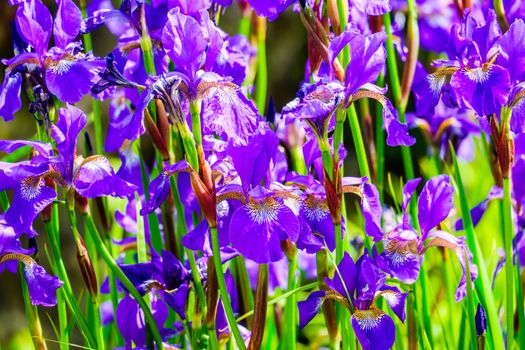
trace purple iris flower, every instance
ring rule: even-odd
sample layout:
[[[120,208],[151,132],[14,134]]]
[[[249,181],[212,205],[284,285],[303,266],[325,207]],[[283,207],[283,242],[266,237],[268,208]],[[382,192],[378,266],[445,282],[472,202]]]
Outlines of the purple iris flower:
[[[427,114],[432,111],[441,98],[448,106],[458,106],[474,110],[481,118],[498,112],[508,101],[511,88],[523,75],[522,58],[525,48],[520,39],[523,28],[523,22],[517,21],[512,24],[513,29],[502,35],[495,12],[490,10],[484,23],[476,20],[470,11],[466,10],[462,22],[453,26],[451,32],[451,43],[449,49],[449,60],[435,61],[436,71],[415,83],[413,88],[417,102],[417,115]]]
[[[36,75],[39,81],[44,81],[48,91],[64,102],[71,103],[76,103],[89,92],[96,79],[97,73],[102,67],[102,62],[88,53],[83,53],[81,43],[73,41],[80,31],[81,13],[72,0],[57,0],[58,9],[54,24],[50,13],[46,6],[39,0],[26,0],[19,3],[16,16],[17,30],[34,51],[21,53],[10,60],[3,61],[7,66],[5,78],[0,95],[0,115],[7,120],[12,119],[13,115],[21,106],[20,100],[22,72],[26,72]],[[53,33],[55,46],[47,50],[52,31]]]
[[[58,157],[53,156],[51,145],[38,142],[22,141],[0,141],[0,150],[10,153],[19,148],[26,145],[33,147],[37,154],[32,160],[18,163],[1,163],[0,168],[0,176],[3,180],[0,189],[14,189],[15,196],[11,206],[6,215],[6,219],[18,232],[30,232],[32,223],[38,214],[55,199],[56,194],[53,188],[45,185],[46,180],[52,180],[65,187],[70,194],[76,193],[87,198],[93,198],[103,196],[127,197],[136,190],[135,186],[123,180],[116,175],[108,160],[103,156],[97,155],[84,158],[76,153],[76,144],[78,135],[87,123],[87,116],[79,109],[72,106],[58,110],[59,119],[53,127],[52,132],[58,152]]]
[[[5,214],[5,218],[8,224],[14,228],[16,232],[32,235],[32,224],[40,212],[50,204],[56,198],[56,194],[53,188],[46,186],[45,180],[50,168],[50,157],[52,157],[52,149],[50,145],[38,142],[24,141],[8,141],[2,140],[0,143],[0,150],[7,153],[10,153],[23,146],[31,146],[35,150],[37,155],[30,160],[17,163],[10,163],[0,162],[0,190],[13,190],[14,194],[12,202],[9,208]]]
[[[55,276],[49,275],[42,266],[41,266],[29,255],[33,253],[33,250],[23,249],[19,240],[19,236],[12,227],[8,226],[2,214],[0,217],[0,271],[6,268],[15,273],[18,264],[13,263],[19,261],[24,263],[24,273],[27,283],[32,304],[42,306],[51,307],[57,304],[56,296],[56,290],[64,283]]]
[[[305,326],[316,316],[325,299],[331,299],[340,303],[349,309],[352,314],[351,325],[363,349],[371,350],[391,348],[395,340],[395,327],[394,322],[388,314],[376,306],[377,299],[382,296],[399,319],[404,322],[406,316],[405,311],[405,305],[407,294],[402,292],[396,287],[386,285],[386,276],[374,263],[368,255],[361,256],[355,264],[350,255],[346,254],[338,265],[333,279],[327,279],[329,290],[321,290],[311,293],[306,300],[298,303],[300,318],[300,328]]]
[[[351,103],[361,98],[373,98],[383,105],[383,114],[384,126],[387,132],[387,144],[391,146],[405,145],[409,146],[415,143],[415,139],[409,135],[407,126],[398,121],[396,111],[390,102],[384,95],[387,89],[381,89],[373,84],[384,67],[386,58],[386,52],[383,44],[386,38],[385,33],[376,33],[365,37],[353,24],[349,24],[343,33],[332,40],[329,47],[330,67],[345,46],[349,44],[351,52],[351,60],[347,67],[343,83],[333,79],[334,72],[330,69],[332,76],[322,78],[314,84],[305,84],[298,93],[296,99],[283,108],[283,114],[290,114],[307,122],[317,137],[323,138],[334,126],[335,122],[332,117],[338,108],[347,107]]]
[[[374,248],[374,257],[378,260],[378,265],[387,273],[405,283],[414,283],[418,278],[423,256],[427,249],[433,246],[437,246],[451,249],[457,256],[463,269],[463,274],[456,292],[456,300],[461,300],[466,294],[466,263],[470,265],[471,281],[477,277],[477,268],[472,262],[472,256],[466,244],[465,237],[456,237],[447,232],[440,230],[432,230],[448,217],[453,205],[453,188],[447,175],[440,175],[431,179],[425,184],[418,201],[418,219],[420,227],[420,233],[410,225],[407,209],[411,198],[421,179],[415,179],[408,181],[403,190],[403,200],[402,204],[403,216],[402,222],[388,232],[383,233],[380,222],[382,214],[382,210],[377,191],[373,185],[367,185],[363,191],[362,207],[365,220],[365,231],[377,241],[382,240],[385,249],[380,253]]]
[[[281,241],[289,239],[295,243],[299,237],[300,227],[300,223],[298,217],[290,207],[285,203],[286,193],[281,193],[259,186],[248,192],[247,203],[239,208],[234,212],[229,225],[230,229],[229,234],[232,246],[247,258],[259,263],[267,263],[277,261],[285,257],[281,247]]]

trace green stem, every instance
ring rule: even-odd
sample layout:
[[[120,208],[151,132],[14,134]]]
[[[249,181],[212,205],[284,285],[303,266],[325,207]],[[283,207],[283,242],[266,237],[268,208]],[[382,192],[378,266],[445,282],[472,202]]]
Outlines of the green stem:
[[[120,281],[130,294],[137,302],[143,311],[146,323],[154,338],[158,350],[163,350],[163,345],[162,338],[155,320],[147,304],[143,298],[132,283],[116,263],[100,237],[92,218],[89,214],[85,214],[84,218],[87,224],[88,232],[96,246],[99,254],[103,259],[108,267]]]
[[[67,311],[64,293],[62,290],[57,292],[57,309],[59,321],[59,330],[60,350],[69,350],[69,337],[68,324]]]
[[[78,302],[74,295],[64,264],[61,254],[58,222],[56,226],[50,222],[45,222],[45,229],[50,242],[54,264],[57,270],[56,272],[58,276],[63,283],[62,289],[66,301],[77,323],[82,334],[86,341],[88,346],[92,347],[96,346],[95,338],[88,325],[79,306]],[[52,211],[57,212],[56,204]]]
[[[216,227],[210,227],[210,231],[212,240],[213,257],[215,265],[219,287],[220,292],[224,310],[225,311],[230,329],[238,346],[241,350],[245,350],[246,348],[232,309],[231,300],[227,288],[223,270],[222,265],[219,243],[218,236],[218,232]]]
[[[384,183],[385,161],[385,132],[383,127],[382,108],[383,108],[380,103],[376,103],[376,126],[375,130],[376,134],[376,158],[377,162],[376,177],[376,186],[378,190],[381,202],[383,201]],[[378,79],[378,85],[383,87],[384,83],[384,76],[385,75],[381,74]]]
[[[399,121],[402,123],[406,123],[405,112],[406,104],[404,107],[401,102],[402,96],[401,86],[399,76],[396,60],[396,52],[393,43],[391,20],[390,13],[383,14],[383,20],[387,37],[386,43],[387,55],[387,62],[388,70],[391,81],[392,90],[396,103],[396,107],[398,114]],[[402,157],[405,175],[408,179],[414,178],[414,172],[411,153],[410,152],[410,148],[405,146],[401,146]]]
[[[461,173],[453,147],[450,147],[456,174],[456,180],[465,232],[467,236],[467,241],[469,248],[473,255],[473,264],[477,265],[479,274],[475,282],[475,287],[479,297],[487,313],[487,317],[489,328],[494,344],[494,350],[500,350],[505,348],[503,335],[500,328],[499,319],[493,296],[490,280],[484,258],[476,236],[475,231],[466,197],[464,186],[462,180]]]
[[[263,115],[265,114],[266,101],[267,95],[267,66],[266,43],[266,18],[257,16],[256,20],[257,26],[256,30],[257,34],[257,70],[256,81],[255,100],[260,114]]]
[[[43,350],[47,349],[47,345],[42,332],[42,328],[39,316],[37,307],[32,304],[24,271],[26,266],[21,262],[19,268],[21,282],[27,322],[28,322],[28,326],[35,349],[39,350]],[[64,324],[60,324],[61,330]]]
[[[467,301],[466,306],[470,332],[470,345],[471,349],[476,349],[477,339],[476,327],[475,318],[475,313],[473,295],[472,283],[470,278],[466,278],[466,293],[467,293],[466,297]],[[466,249],[464,252],[464,256],[466,263],[466,275],[470,277],[470,266]]]
[[[505,256],[506,286],[506,301],[505,308],[507,332],[507,349],[512,349],[514,338],[514,288],[514,278],[513,255],[512,241],[514,234],[514,223],[512,217],[512,199],[510,178],[504,178],[503,182],[504,198],[503,196],[504,215],[503,219],[504,225],[504,236]]]
[[[354,144],[356,151],[356,155],[361,176],[367,176],[371,180],[371,175],[367,158],[366,151],[362,135],[359,121],[354,103],[348,109],[348,117],[350,125],[351,132]]]
[[[493,0],[493,4],[498,20],[498,22],[501,28],[503,33],[504,33],[509,29],[509,25],[507,20],[506,18],[504,5],[502,0]]]
[[[293,294],[287,299],[285,309],[285,315],[283,321],[284,330],[283,335],[282,349],[292,350],[296,349],[297,325],[296,311],[297,305],[296,295]],[[288,278],[287,291],[293,291],[296,287],[297,254],[294,246],[294,254],[288,258]]]

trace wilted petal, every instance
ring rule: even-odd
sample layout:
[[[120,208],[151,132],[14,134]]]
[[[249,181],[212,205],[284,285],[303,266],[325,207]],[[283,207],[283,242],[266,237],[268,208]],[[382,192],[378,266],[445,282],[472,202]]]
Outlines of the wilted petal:
[[[383,112],[382,110],[384,127],[387,132],[387,145],[392,146],[411,146],[416,142],[415,138],[408,133],[408,128],[406,124],[402,124],[398,119],[397,112],[391,103],[386,97],[382,103],[383,105]]]
[[[299,316],[300,316],[299,325],[300,328],[304,328],[317,314],[320,310],[324,299],[326,295],[326,291],[320,290],[311,293],[305,301],[298,302]]]
[[[389,349],[393,346],[395,339],[395,326],[393,321],[390,316],[389,316],[382,311],[374,307],[374,308],[367,310],[356,310],[351,319],[352,327],[360,343],[364,350],[376,350]]]

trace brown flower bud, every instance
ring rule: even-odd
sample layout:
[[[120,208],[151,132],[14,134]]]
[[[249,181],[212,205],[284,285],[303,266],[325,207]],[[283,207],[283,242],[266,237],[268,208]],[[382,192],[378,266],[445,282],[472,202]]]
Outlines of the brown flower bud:
[[[51,220],[52,214],[53,203],[52,203],[45,207],[41,213],[41,216],[44,221],[44,222],[48,222]],[[52,178],[45,178],[45,185],[49,187],[54,189],[55,188],[55,184]]]
[[[334,176],[332,182],[325,170],[324,179],[324,185],[326,194],[327,202],[329,209],[334,225],[341,223],[341,213],[342,189],[342,181],[339,167],[334,164]]]
[[[77,260],[85,283],[88,291],[94,301],[97,298],[98,292],[98,286],[96,276],[93,265],[84,241],[81,235],[75,244],[77,244]]]
[[[149,113],[148,109],[145,109],[144,114],[144,120],[147,131],[151,138],[153,143],[162,156],[164,161],[169,159],[169,152],[165,140],[161,134],[157,126],[153,120],[150,113]]]

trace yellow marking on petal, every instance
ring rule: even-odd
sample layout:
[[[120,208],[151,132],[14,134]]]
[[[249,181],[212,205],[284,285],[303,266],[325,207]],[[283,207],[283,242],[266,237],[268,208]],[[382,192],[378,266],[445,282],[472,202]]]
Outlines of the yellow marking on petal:
[[[377,328],[380,323],[381,319],[386,315],[383,311],[372,306],[369,310],[356,310],[353,315],[353,316],[360,326],[362,328],[367,331]]]
[[[14,253],[10,253],[3,255],[0,259],[0,264],[1,264],[7,261],[16,260],[22,262],[26,265],[31,266],[35,264],[36,264],[35,260],[29,256],[24,254]]]

